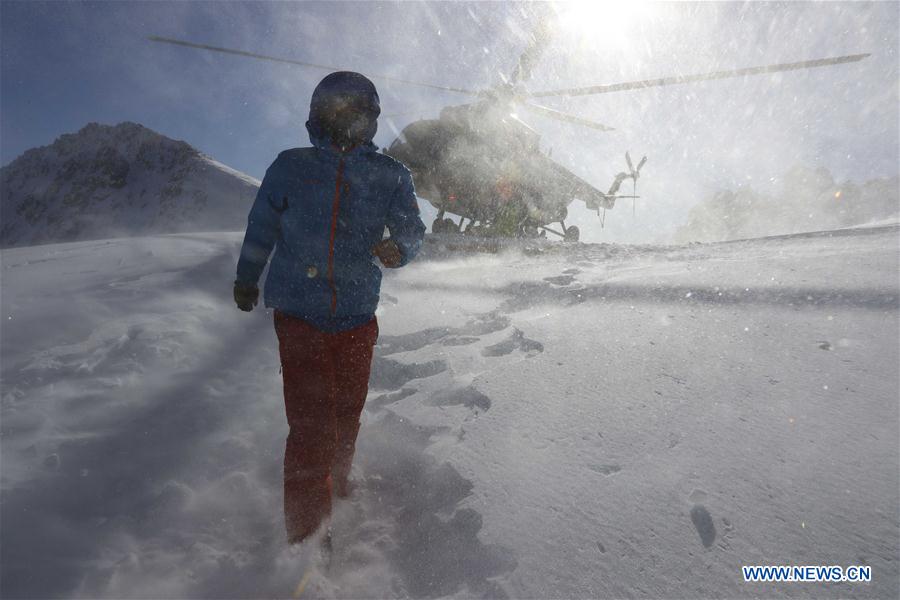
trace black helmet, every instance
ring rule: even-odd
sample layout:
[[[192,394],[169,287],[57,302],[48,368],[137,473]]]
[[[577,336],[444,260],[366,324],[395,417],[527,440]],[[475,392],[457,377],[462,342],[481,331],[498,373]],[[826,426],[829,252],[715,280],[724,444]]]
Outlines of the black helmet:
[[[377,118],[380,113],[380,101],[374,84],[364,76],[358,73],[346,71],[340,71],[329,74],[318,84],[313,93],[310,106],[309,120],[306,125],[314,135],[327,137],[333,143],[341,148],[371,142],[377,130]]]

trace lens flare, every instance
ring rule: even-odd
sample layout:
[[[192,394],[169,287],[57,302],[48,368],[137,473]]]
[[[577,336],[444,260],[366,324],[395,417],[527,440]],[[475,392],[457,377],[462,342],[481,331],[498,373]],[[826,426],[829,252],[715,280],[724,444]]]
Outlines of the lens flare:
[[[624,2],[615,1],[609,2],[577,1],[563,3],[556,5],[558,22],[562,29],[570,34],[583,36],[598,46],[622,46],[639,21],[651,16],[652,8],[651,3],[638,1]]]

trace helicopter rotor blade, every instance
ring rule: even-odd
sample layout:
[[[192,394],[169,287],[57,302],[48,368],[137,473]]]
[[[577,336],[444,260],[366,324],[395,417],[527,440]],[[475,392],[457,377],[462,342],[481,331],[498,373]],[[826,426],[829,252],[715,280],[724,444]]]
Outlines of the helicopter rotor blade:
[[[409,111],[397,112],[386,114],[380,114],[379,117],[380,119],[393,118],[408,117],[414,115],[418,117],[423,111],[419,110],[411,110]]]
[[[527,82],[531,77],[533,69],[544,52],[550,40],[553,29],[553,21],[549,18],[538,20],[538,23],[534,31],[531,35],[525,49],[520,56],[516,66],[511,75],[510,79],[510,83],[515,84]]]
[[[630,154],[627,150],[625,156],[629,171],[632,175],[636,172],[635,171],[630,155]]]
[[[331,71],[349,70],[344,68],[311,63],[290,59],[276,57],[238,50],[190,42],[157,36],[148,36],[150,41],[206,50],[280,63],[284,63]],[[476,96],[484,96],[482,92],[460,88],[443,86],[407,80],[384,75],[367,74],[368,77],[399,83],[439,90],[459,93]]]
[[[602,131],[614,131],[614,128],[586,119],[572,115],[544,106],[528,102],[522,102],[519,104],[527,109],[561,121],[585,126]]]
[[[644,156],[640,161],[635,171],[636,174],[639,173],[642,167],[646,162],[647,160],[647,156]]]
[[[575,96],[599,94],[664,86],[761,74],[813,68],[860,61],[871,55],[867,53],[797,62],[745,68],[700,74],[668,77],[630,82],[536,92],[527,95],[533,98],[555,96]]]

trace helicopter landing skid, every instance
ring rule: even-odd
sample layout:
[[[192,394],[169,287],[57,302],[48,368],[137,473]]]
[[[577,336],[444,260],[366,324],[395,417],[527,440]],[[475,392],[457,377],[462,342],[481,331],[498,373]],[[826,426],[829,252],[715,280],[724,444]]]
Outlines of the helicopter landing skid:
[[[578,227],[573,225],[573,226],[566,227],[564,222],[560,222],[563,232],[556,231],[555,229],[545,226],[541,226],[540,229],[547,232],[552,233],[567,242],[577,242],[580,235],[580,231]]]

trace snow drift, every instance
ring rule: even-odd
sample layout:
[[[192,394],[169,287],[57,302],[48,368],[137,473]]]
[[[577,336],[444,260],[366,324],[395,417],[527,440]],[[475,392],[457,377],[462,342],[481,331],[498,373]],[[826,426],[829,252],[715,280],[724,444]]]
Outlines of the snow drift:
[[[303,597],[896,597],[900,589],[898,413],[898,226],[884,226],[707,245],[659,247],[509,242],[492,254],[448,253],[442,239],[431,236],[420,260],[401,270],[387,271],[378,316],[381,328],[355,466],[356,491],[334,513],[336,557],[330,573],[314,568]],[[286,433],[276,342],[269,311],[239,312],[230,297],[240,233],[144,237],[11,249],[2,252],[2,546],[0,582],[3,597],[143,597],[166,598],[290,597],[304,578],[306,549],[286,549],[281,512],[281,460]],[[744,584],[742,564],[870,564],[874,580],[868,584]]]

